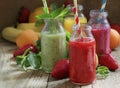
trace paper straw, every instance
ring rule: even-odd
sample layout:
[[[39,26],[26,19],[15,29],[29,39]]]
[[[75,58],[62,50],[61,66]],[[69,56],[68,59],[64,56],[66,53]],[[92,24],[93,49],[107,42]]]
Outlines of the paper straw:
[[[81,33],[80,24],[78,15],[76,7],[73,7],[73,9],[75,20],[77,28],[78,31],[79,29],[79,33]]]
[[[42,0],[44,6],[44,10],[45,10],[48,15],[49,13],[49,12],[46,0]]]
[[[106,6],[107,0],[103,0],[100,12],[104,12]]]
[[[77,0],[74,0],[74,5],[76,8],[77,10]]]

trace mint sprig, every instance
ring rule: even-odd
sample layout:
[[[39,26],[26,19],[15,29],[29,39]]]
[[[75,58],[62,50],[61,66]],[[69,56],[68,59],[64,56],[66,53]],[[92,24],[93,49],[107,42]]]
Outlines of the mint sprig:
[[[18,65],[20,65],[26,72],[28,68],[31,67],[34,69],[40,69],[41,65],[41,52],[40,52],[36,54],[30,51],[30,48],[26,49],[26,50],[23,55],[20,55],[16,57],[16,61]]]
[[[109,69],[105,66],[98,66],[96,70],[97,76],[99,78],[106,78],[109,74],[110,73]]]
[[[35,25],[37,26],[40,25],[41,22],[43,22],[43,19],[63,19],[68,13],[68,8],[67,8],[62,7],[58,8],[52,11],[48,14],[49,13],[44,13],[37,16],[36,17],[38,20]]]

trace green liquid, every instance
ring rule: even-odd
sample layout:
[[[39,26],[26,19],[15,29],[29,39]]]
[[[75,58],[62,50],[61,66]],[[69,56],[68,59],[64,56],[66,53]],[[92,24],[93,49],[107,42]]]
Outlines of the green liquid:
[[[42,53],[41,60],[43,70],[48,73],[51,73],[56,63],[59,59],[61,59],[65,58],[66,54],[66,34],[65,33],[61,33],[51,34],[44,33],[42,34],[41,43],[41,49]]]

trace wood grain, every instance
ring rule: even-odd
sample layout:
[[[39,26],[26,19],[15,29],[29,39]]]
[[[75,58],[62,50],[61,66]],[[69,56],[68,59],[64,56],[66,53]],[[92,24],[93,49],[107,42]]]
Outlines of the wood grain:
[[[38,70],[28,70],[27,72],[23,71],[23,69],[17,65],[14,59],[13,57],[12,59],[12,54],[17,48],[15,44],[2,40],[0,40],[0,88],[120,88],[120,69],[114,72],[110,72],[109,76],[105,79],[96,79],[94,83],[89,85],[83,86],[79,86],[70,82],[68,78],[59,80],[52,78],[50,74],[46,74],[45,72]],[[118,47],[118,48],[113,51],[112,50],[112,55],[115,56],[120,66],[120,47]]]

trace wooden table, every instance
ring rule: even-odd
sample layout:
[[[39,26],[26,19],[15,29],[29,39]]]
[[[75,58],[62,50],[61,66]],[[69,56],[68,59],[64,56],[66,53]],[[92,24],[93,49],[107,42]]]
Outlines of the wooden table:
[[[93,84],[84,86],[79,86],[71,83],[67,77],[67,79],[57,80],[53,79],[50,75],[51,74],[47,74],[42,71],[36,70],[31,70],[27,72],[23,71],[21,68],[16,65],[16,63],[12,57],[12,54],[17,48],[15,44],[8,42],[2,39],[0,39],[0,88],[120,88],[120,69],[114,72],[110,72],[109,76],[105,79],[96,79],[96,80]],[[119,47],[114,51],[112,52],[113,56],[115,56],[120,66],[120,47]]]

